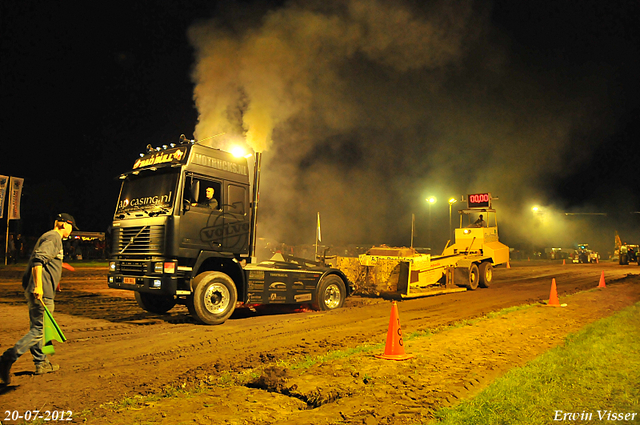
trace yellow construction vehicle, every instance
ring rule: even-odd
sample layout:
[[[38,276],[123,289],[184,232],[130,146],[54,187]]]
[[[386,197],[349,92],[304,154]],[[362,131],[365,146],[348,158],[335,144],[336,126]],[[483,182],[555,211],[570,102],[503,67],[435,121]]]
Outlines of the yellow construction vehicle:
[[[468,208],[460,210],[460,227],[455,229],[455,243],[446,246],[442,255],[419,254],[414,248],[398,248],[383,246],[373,247],[366,253],[359,256],[359,269],[356,276],[349,277],[356,283],[356,292],[375,294],[396,294],[404,298],[424,296],[469,290],[474,290],[480,287],[488,287],[493,277],[493,266],[509,263],[509,248],[498,240],[497,218],[496,212],[491,206],[492,197],[489,193],[467,195]],[[474,223],[470,222],[474,217],[479,217]]]

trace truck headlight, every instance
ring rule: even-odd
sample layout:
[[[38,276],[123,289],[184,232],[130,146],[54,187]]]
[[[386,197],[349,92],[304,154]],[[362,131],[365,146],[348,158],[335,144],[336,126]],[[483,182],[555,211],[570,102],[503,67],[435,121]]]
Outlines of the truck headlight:
[[[157,273],[162,273],[163,271],[163,263],[161,262],[156,262],[158,263],[154,263],[154,272]]]
[[[109,261],[109,271],[111,272],[115,272],[116,270],[116,263],[115,261],[111,261],[110,263]]]

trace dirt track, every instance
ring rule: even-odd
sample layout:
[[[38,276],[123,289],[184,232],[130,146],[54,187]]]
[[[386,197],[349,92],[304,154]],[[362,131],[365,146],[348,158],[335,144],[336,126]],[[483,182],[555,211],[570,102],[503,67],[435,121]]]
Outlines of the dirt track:
[[[175,423],[401,423],[414,423],[429,417],[434,408],[470,396],[512,366],[519,365],[562,341],[565,335],[640,300],[640,279],[636,276],[620,280],[630,273],[640,273],[640,267],[608,263],[579,265],[532,261],[512,263],[511,269],[496,268],[492,288],[398,302],[404,335],[479,317],[505,307],[548,301],[551,281],[555,277],[561,302],[565,295],[597,287],[603,270],[608,288],[574,295],[567,309],[537,308],[511,314],[492,323],[449,330],[410,342],[407,349],[417,357],[405,363],[373,359],[371,353],[317,365],[303,373],[279,368],[279,362],[337,350],[385,342],[391,303],[382,299],[349,297],[345,308],[333,312],[260,310],[256,312],[239,310],[222,326],[196,325],[180,305],[168,315],[158,316],[139,310],[130,292],[109,290],[106,286],[106,269],[81,269],[74,272],[63,271],[62,292],[57,295],[55,316],[69,341],[57,345],[54,361],[62,366],[56,374],[35,377],[29,354],[14,364],[12,385],[0,389],[0,410],[71,410],[78,421],[84,409],[92,409],[91,423],[134,423],[134,419]],[[5,269],[0,277],[0,351],[9,347],[26,332],[27,313],[19,281],[22,269]],[[187,399],[172,399],[150,404],[141,411],[114,413],[107,404],[131,396],[156,393],[169,386],[180,388],[205,387],[207,393]],[[249,386],[220,386],[221,379],[248,370],[261,371]]]

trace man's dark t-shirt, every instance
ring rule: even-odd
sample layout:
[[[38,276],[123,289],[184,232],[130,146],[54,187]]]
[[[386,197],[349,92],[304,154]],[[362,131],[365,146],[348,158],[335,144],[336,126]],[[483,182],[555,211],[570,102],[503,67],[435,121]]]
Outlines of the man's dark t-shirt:
[[[55,230],[51,230],[40,237],[36,243],[23,277],[22,287],[26,290],[32,293],[35,288],[35,283],[32,271],[32,268],[37,265],[42,265],[43,298],[55,298],[55,290],[61,277],[62,271],[62,264],[64,256],[62,239],[59,233]]]

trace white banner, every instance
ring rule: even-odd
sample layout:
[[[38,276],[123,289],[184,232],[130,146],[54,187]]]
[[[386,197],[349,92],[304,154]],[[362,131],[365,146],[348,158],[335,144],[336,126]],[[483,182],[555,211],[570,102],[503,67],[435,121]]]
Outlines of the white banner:
[[[0,219],[3,218],[4,207],[5,201],[5,197],[8,185],[9,180],[9,176],[0,175]]]
[[[8,220],[15,219],[20,219],[20,203],[23,184],[24,180],[23,178],[12,177],[10,178],[9,193],[9,201]]]

